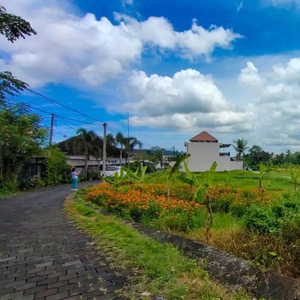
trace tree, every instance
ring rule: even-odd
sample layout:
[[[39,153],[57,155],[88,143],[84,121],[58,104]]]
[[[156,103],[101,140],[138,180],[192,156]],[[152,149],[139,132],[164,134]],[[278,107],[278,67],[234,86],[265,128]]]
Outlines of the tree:
[[[24,82],[15,78],[12,74],[13,73],[9,72],[5,71],[6,72],[0,72],[0,105],[2,106],[6,106],[6,102],[5,100],[8,96],[12,96],[20,94],[22,91],[28,87],[28,85]]]
[[[25,38],[26,34],[28,36],[35,35],[36,31],[31,27],[30,23],[26,21],[20,17],[6,12],[6,9],[0,5],[0,34],[4,35],[7,39],[9,41],[13,43],[20,38]],[[0,72],[0,106],[6,105],[6,96],[13,96],[20,93],[29,86],[24,82],[15,78],[10,72]]]
[[[42,117],[38,115],[31,113],[31,109],[27,104],[22,103],[11,106],[5,106],[0,112],[0,176],[2,183],[12,183],[16,188],[19,174],[24,164],[26,164],[30,159],[43,154],[42,146],[44,146],[47,139],[48,131],[42,125]]]
[[[17,16],[13,14],[7,13],[5,8],[2,6],[0,6],[0,33],[6,37],[8,41],[12,42],[12,43],[21,38],[25,39],[25,35],[31,36],[32,34],[35,35],[37,34],[35,30],[31,27],[30,23],[26,21],[19,16]]]
[[[76,133],[78,135],[76,139],[72,140],[73,145],[68,145],[74,147],[74,149],[77,153],[85,156],[85,174],[87,174],[88,168],[88,160],[89,160],[91,155],[92,155],[97,158],[100,158],[101,154],[101,150],[99,146],[100,140],[99,136],[93,131],[88,131],[87,129],[83,128],[79,128]]]
[[[47,184],[55,184],[62,181],[63,173],[64,173],[71,168],[66,164],[66,157],[64,153],[55,145],[53,146],[49,146],[45,151],[47,155],[46,167],[47,169]]]
[[[127,143],[127,140],[122,133],[120,133],[120,132],[116,134],[116,138],[115,138],[117,146],[118,144],[120,148],[120,166],[122,165],[123,153],[123,148],[126,147]]]
[[[161,166],[161,168],[163,168],[164,162],[164,149],[159,147],[154,147],[152,148],[151,148],[153,160],[155,163],[160,162]]]
[[[127,138],[127,140],[126,149],[128,153],[128,168],[130,165],[130,154],[134,149],[135,147],[139,147],[139,149],[141,149],[143,145],[141,141],[140,141],[135,137],[131,137]]]
[[[106,142],[108,147],[115,147],[117,143],[116,144],[116,140],[113,135],[114,134],[108,134],[106,137]]]
[[[262,164],[268,164],[272,159],[272,155],[269,153],[263,150],[260,146],[256,145],[253,145],[249,150],[249,152],[245,157],[246,160],[249,164],[254,170],[259,170],[259,165]]]
[[[242,155],[244,155],[246,150],[250,148],[248,146],[247,148],[248,141],[243,139],[238,139],[234,141],[235,146],[234,144],[233,146],[237,153],[237,160],[241,161]]]

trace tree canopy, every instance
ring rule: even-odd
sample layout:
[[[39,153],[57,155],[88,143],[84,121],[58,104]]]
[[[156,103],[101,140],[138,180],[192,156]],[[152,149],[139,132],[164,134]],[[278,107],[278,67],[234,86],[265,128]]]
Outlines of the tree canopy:
[[[20,17],[13,14],[7,13],[5,8],[2,6],[0,6],[0,34],[4,35],[8,41],[13,42],[17,41],[18,39],[37,34],[35,30],[31,27],[30,23]],[[11,72],[6,71],[4,72],[0,72],[0,106],[6,106],[6,98],[9,96],[13,96],[18,94],[29,86],[24,82],[15,78]]]
[[[2,108],[0,114],[0,175],[2,182],[7,181],[16,181],[19,173],[23,165],[30,159],[43,154],[42,147],[44,146],[47,139],[48,133],[47,129],[42,126],[42,117],[36,114],[32,113],[30,107],[24,103]]]
[[[8,41],[12,42],[12,43],[21,38],[25,38],[27,36],[35,35],[38,33],[30,26],[32,25],[21,17],[13,14],[7,13],[5,8],[2,6],[0,6],[0,33],[6,37]]]

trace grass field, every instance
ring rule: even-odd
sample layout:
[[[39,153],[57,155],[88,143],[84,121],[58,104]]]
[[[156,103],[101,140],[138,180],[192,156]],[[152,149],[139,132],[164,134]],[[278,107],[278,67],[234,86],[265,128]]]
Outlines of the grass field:
[[[234,187],[245,188],[254,188],[258,187],[259,174],[249,171],[233,171],[229,172],[218,172],[215,174],[214,181],[215,184],[228,184]],[[293,186],[290,179],[290,173],[287,171],[277,172],[279,171],[272,171],[265,176],[263,180],[264,188],[270,191],[285,191],[283,190],[291,191],[293,190]],[[162,171],[149,175],[146,179],[146,183],[167,183],[167,173]],[[175,177],[172,182],[180,182]]]

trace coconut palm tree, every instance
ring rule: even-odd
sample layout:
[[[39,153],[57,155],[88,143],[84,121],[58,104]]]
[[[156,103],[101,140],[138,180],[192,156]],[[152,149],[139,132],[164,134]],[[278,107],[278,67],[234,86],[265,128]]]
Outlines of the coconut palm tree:
[[[248,146],[247,148],[248,141],[243,139],[238,139],[233,142],[235,144],[233,145],[232,145],[236,151],[237,153],[237,160],[239,160],[240,161],[242,157],[245,153],[246,150],[250,148]]]
[[[108,134],[106,137],[106,142],[107,146],[112,147],[116,147],[117,142],[114,136],[112,135],[114,134]]]
[[[125,148],[128,143],[127,142],[127,138],[120,132],[118,133],[117,133],[115,138],[116,144],[118,144],[120,148],[120,166],[122,165],[123,153],[123,147]]]
[[[78,136],[74,139],[72,141],[72,145],[74,149],[77,153],[85,156],[85,174],[87,174],[88,168],[88,161],[90,157],[90,155],[92,155],[97,158],[100,158],[101,154],[101,148],[100,150],[101,141],[100,137],[93,131],[88,131],[87,129],[83,128],[79,128],[76,132]]]
[[[127,150],[128,154],[128,168],[130,164],[130,154],[134,149],[135,147],[139,147],[139,149],[141,149],[143,145],[142,142],[137,139],[138,138],[132,137],[130,137],[126,139],[126,143],[127,141],[125,148]]]

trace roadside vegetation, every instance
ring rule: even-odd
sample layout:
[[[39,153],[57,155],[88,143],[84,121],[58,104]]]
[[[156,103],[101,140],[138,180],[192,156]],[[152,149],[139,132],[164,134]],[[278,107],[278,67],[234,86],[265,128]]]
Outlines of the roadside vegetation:
[[[212,245],[235,255],[246,259],[263,268],[271,268],[296,278],[300,276],[300,195],[297,189],[298,175],[298,168],[290,164],[289,177],[280,176],[280,171],[275,172],[263,165],[260,166],[260,171],[256,174],[244,171],[235,172],[215,173],[215,163],[209,172],[197,174],[190,173],[185,165],[185,172],[178,166],[163,173],[156,173],[150,176],[144,176],[145,170],[134,173],[127,169],[119,176],[109,179],[107,183],[84,190],[84,199],[88,202],[103,208],[123,218],[133,220],[144,225],[185,236]],[[173,175],[170,180],[171,171]]]
[[[225,288],[213,282],[209,279],[208,275],[197,262],[184,256],[173,246],[166,244],[161,244],[139,233],[132,228],[122,223],[117,218],[104,216],[99,213],[92,207],[88,207],[79,193],[77,196],[77,201],[73,201],[72,196],[66,201],[66,211],[70,218],[74,220],[79,228],[85,231],[95,238],[95,243],[105,254],[106,259],[110,262],[112,268],[123,270],[135,269],[135,275],[130,277],[130,288],[119,291],[120,296],[130,299],[148,299],[152,296],[161,296],[161,299],[173,300],[180,299],[194,299],[213,300],[217,299],[232,300],[239,300],[250,299],[247,295],[241,291],[232,294]]]

